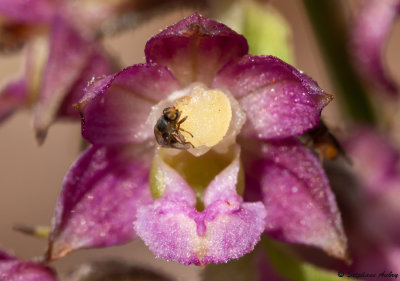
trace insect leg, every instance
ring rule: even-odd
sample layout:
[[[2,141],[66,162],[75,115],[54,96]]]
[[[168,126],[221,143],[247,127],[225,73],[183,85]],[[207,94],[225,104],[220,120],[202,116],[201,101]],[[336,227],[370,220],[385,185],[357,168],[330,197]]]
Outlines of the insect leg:
[[[193,136],[190,132],[185,130],[181,128],[178,128],[178,130],[188,133],[193,139]]]
[[[185,122],[188,116],[186,116],[180,120],[177,124],[177,130],[180,131],[178,130],[188,133],[193,139],[193,135],[189,132],[181,128],[180,129],[180,124],[184,122],[184,120]]]
[[[178,129],[177,131],[172,134],[177,142],[180,144],[185,146],[186,148],[184,149],[189,149],[191,145],[192,148],[194,148],[194,145],[191,143],[186,141],[184,137],[180,132]]]

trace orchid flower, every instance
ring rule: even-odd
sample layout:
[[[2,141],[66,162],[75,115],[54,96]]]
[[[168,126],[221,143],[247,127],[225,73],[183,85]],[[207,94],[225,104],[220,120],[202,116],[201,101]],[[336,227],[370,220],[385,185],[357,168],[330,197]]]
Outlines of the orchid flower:
[[[321,111],[333,97],[320,89],[314,80],[276,57],[249,55],[246,39],[222,24],[203,17],[196,13],[167,28],[149,40],[145,46],[146,63],[134,65],[119,72],[94,81],[86,89],[83,97],[76,106],[82,117],[82,136],[92,144],[79,158],[66,175],[56,209],[49,241],[48,260],[59,258],[76,249],[107,246],[125,243],[140,237],[157,257],[186,264],[204,265],[236,259],[252,251],[263,233],[285,241],[319,247],[337,258],[346,258],[346,238],[343,232],[340,215],[326,176],[316,156],[304,146],[296,138],[319,123]],[[171,132],[175,137],[168,141],[167,135],[161,135],[165,147],[158,147],[154,133],[159,133],[160,127],[155,127],[166,108],[174,108],[176,115],[167,120],[181,121],[179,129]],[[181,149],[175,149],[179,134]]]
[[[76,1],[52,1],[48,0],[30,1],[21,1],[0,1],[0,15],[4,18],[3,25],[17,31],[27,37],[27,53],[24,73],[21,77],[7,84],[0,92],[0,122],[20,108],[34,107],[34,127],[38,141],[42,143],[49,127],[58,117],[78,120],[79,116],[71,106],[82,97],[82,92],[88,81],[94,77],[111,73],[111,61],[95,41],[93,31],[90,34],[89,25],[95,21],[91,13],[87,13],[85,17],[80,17],[80,24],[77,24]],[[25,12],[29,8],[29,13]]]
[[[351,51],[354,58],[356,68],[365,79],[367,81],[377,88],[392,95],[397,95],[398,91],[396,84],[390,76],[382,59],[382,53],[390,32],[400,11],[400,1],[396,0],[367,0],[354,19],[354,23],[351,34]]]

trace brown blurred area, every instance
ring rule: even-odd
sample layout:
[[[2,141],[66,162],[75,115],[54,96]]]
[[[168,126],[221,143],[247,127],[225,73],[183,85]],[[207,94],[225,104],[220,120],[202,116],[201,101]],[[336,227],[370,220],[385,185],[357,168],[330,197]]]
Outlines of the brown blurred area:
[[[1,125],[0,130],[0,248],[11,250],[17,255],[27,259],[43,254],[47,242],[14,232],[12,228],[15,224],[38,225],[49,225],[65,173],[78,155],[81,138],[80,133],[80,124],[58,123],[52,126],[45,143],[40,147],[36,144],[32,128],[30,111],[20,111]],[[300,1],[296,0],[276,1],[271,2],[288,20],[292,29],[296,62],[296,66],[312,77],[328,92],[334,94],[334,90],[331,85],[314,37]],[[84,250],[73,253],[53,264],[61,271],[68,271],[74,266],[89,260],[100,260],[112,257],[120,257],[134,264],[144,265],[161,271],[180,280],[200,280],[198,276],[201,269],[193,266],[188,267],[175,263],[155,259],[153,255],[141,241],[138,240],[126,245],[104,249]],[[179,9],[166,15],[161,15],[137,28],[114,36],[105,40],[105,48],[117,56],[124,67],[144,61],[144,46],[147,40],[161,29],[183,17],[192,14],[190,10]],[[0,56],[0,84],[5,83],[9,78],[16,77],[22,70],[23,56],[14,55]],[[395,28],[389,43],[387,59],[397,81],[400,81],[400,23]],[[336,126],[341,119],[337,101],[333,101],[324,112],[327,123]]]

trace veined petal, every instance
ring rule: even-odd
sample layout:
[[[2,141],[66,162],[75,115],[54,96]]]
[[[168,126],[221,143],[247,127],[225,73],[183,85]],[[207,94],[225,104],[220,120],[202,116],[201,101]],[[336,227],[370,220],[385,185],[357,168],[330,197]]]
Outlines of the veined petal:
[[[266,222],[266,233],[284,241],[316,246],[321,248],[331,255],[343,259],[347,259],[347,242],[343,229],[341,219],[334,196],[330,188],[328,180],[317,158],[299,142],[292,140],[283,140],[265,144],[262,148],[262,157],[255,161],[247,168],[248,176],[257,180],[263,193],[264,203],[267,211]]]
[[[361,8],[354,20],[351,39],[351,52],[355,59],[355,66],[364,77],[366,81],[390,94],[397,94],[398,90],[396,84],[390,76],[383,61],[382,53],[389,34],[400,11],[400,0],[367,0]]]
[[[18,281],[56,281],[56,277],[54,272],[48,267],[36,262],[23,261],[16,258],[0,250],[0,280],[9,281],[7,280]]]
[[[53,121],[65,96],[72,88],[74,84],[80,77],[83,70],[88,63],[91,54],[94,50],[94,43],[81,36],[66,20],[59,16],[54,19],[52,23],[52,27],[50,39],[50,51],[44,71],[39,100],[35,109],[34,122],[34,126],[37,136],[39,142],[43,141],[48,128]]]
[[[62,257],[69,252],[80,248],[99,247],[125,243],[136,237],[133,227],[133,223],[136,218],[136,210],[141,205],[151,202],[151,197],[148,185],[148,169],[144,163],[134,160],[132,148],[119,146],[115,148],[97,147],[93,146],[83,153],[65,177],[53,220],[52,231],[50,236],[48,258],[50,260]]]
[[[265,139],[284,138],[292,136],[298,136],[317,125],[319,121],[322,109],[332,100],[332,96],[323,91],[314,80],[276,57],[268,56],[245,56],[240,60],[226,65],[217,75],[212,84],[213,88],[227,89],[238,99],[242,109],[246,112],[247,124],[243,128],[243,135]]]
[[[149,64],[141,64],[129,67],[115,74],[107,76],[100,80],[95,81],[85,90],[85,94],[76,107],[80,111],[82,118],[82,136],[94,144],[119,144],[140,142],[154,136],[154,128],[146,122],[153,105],[179,88],[179,86],[176,80],[167,68]]]
[[[210,263],[219,263],[238,258],[251,251],[259,240],[265,226],[265,209],[261,202],[249,203],[243,203],[242,199],[236,192],[236,187],[240,165],[239,160],[239,152],[234,161],[219,174],[208,186],[204,196],[205,210],[200,212],[195,209],[195,194],[187,184],[178,174],[159,159],[159,164],[162,171],[160,175],[165,186],[165,191],[162,197],[151,204],[138,209],[138,216],[135,226],[137,233],[158,257],[176,261],[185,264],[204,265]]]
[[[167,28],[163,31],[149,40],[146,45],[145,51],[147,62],[154,62],[161,65],[168,66],[179,81],[182,87],[186,86],[193,82],[202,82],[209,85],[218,70],[229,61],[237,59],[248,53],[248,46],[245,38],[222,24],[204,17],[196,13]]]
[[[49,22],[54,14],[55,10],[56,1],[48,0],[2,0],[0,3],[0,15],[10,20],[23,23],[26,22],[39,22],[37,23]]]
[[[0,122],[4,120],[12,114],[16,110],[24,106],[27,102],[27,94],[25,81],[20,80],[13,82],[9,83],[0,93]]]

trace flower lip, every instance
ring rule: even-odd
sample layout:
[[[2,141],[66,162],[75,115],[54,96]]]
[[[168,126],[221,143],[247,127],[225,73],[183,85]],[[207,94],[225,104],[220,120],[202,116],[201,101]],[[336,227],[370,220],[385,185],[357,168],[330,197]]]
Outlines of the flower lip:
[[[198,265],[212,263],[219,263],[240,257],[253,249],[265,227],[265,208],[261,202],[246,203],[237,193],[237,184],[240,179],[240,172],[239,147],[235,146],[234,160],[209,183],[202,197],[205,209],[201,211],[196,210],[196,194],[184,179],[173,169],[156,156],[160,172],[158,176],[164,184],[165,188],[161,198],[155,200],[153,204],[147,205],[139,209],[137,219],[134,225],[137,233],[157,256],[187,264],[194,264]]]

